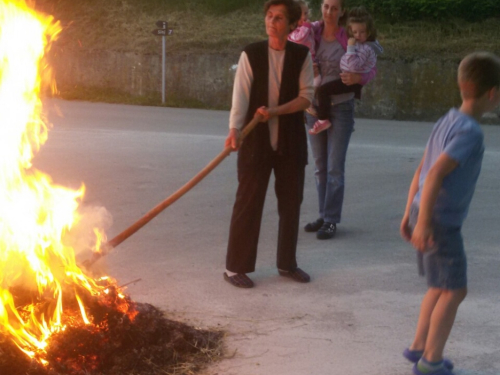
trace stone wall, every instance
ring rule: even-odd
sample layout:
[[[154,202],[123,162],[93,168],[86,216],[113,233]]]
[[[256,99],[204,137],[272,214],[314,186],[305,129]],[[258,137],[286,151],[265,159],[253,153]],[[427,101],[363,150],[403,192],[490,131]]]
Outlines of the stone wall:
[[[414,120],[435,120],[451,107],[459,105],[460,101],[456,85],[456,71],[459,61],[446,61],[426,59],[409,62],[378,59],[378,75],[363,91],[363,99],[357,106],[357,115],[363,117],[389,119]],[[152,92],[161,92],[161,56],[105,51],[68,51],[52,53],[51,60],[59,87],[93,87],[117,89],[135,95],[145,95]],[[185,98],[192,98],[217,108],[230,108],[234,71],[232,67],[238,62],[239,52],[232,53],[183,53],[167,54],[166,75],[166,93]],[[490,115],[490,119],[493,123],[498,120],[498,113]]]

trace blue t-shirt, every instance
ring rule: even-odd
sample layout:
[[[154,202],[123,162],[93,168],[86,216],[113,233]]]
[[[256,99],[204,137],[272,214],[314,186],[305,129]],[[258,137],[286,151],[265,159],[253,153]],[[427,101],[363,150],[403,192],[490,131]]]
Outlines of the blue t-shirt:
[[[434,127],[427,144],[426,153],[419,179],[419,190],[416,195],[413,203],[419,205],[422,190],[425,179],[429,171],[439,157],[443,152],[458,163],[457,168],[444,178],[434,209],[433,218],[435,222],[445,226],[461,226],[467,215],[470,204],[480,172],[484,151],[484,135],[482,129],[475,119],[455,109],[451,109],[448,113],[439,120]]]

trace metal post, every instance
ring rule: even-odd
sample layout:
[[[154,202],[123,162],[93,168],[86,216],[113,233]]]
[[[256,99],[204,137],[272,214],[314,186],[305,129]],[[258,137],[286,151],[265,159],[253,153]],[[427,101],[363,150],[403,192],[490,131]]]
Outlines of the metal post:
[[[162,104],[165,104],[165,91],[166,79],[165,74],[166,68],[165,63],[166,65],[166,35],[163,35],[162,38]]]
[[[157,29],[152,31],[153,35],[162,36],[162,84],[161,82],[162,90],[161,88],[162,94],[162,104],[165,104],[166,98],[165,90],[166,86],[166,36],[172,35],[173,30],[167,28],[168,24],[167,21],[162,21],[160,20],[156,22]]]

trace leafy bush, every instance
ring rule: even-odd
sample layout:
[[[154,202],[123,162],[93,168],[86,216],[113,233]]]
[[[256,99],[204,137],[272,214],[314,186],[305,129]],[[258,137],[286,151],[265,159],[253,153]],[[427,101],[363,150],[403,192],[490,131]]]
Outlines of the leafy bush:
[[[363,5],[378,19],[382,19],[391,22],[409,21],[418,20],[434,20],[439,21],[457,18],[469,21],[478,21],[494,17],[500,17],[500,0],[391,0],[345,0],[347,7]],[[313,9],[320,9],[322,0],[311,0],[310,3]]]
[[[193,3],[199,3],[206,7],[206,9],[212,13],[227,13],[244,8],[251,8],[249,7],[258,8],[262,8],[265,1],[261,0],[192,0]]]
[[[250,8],[254,9],[258,8],[258,9],[262,8],[264,3],[267,0],[186,0],[182,1],[174,0],[128,0],[131,1],[136,1],[143,4],[150,4],[155,3],[158,5],[160,4],[164,7],[168,7],[176,10],[183,11],[189,10],[190,11],[199,11],[214,14],[226,14],[237,10]]]

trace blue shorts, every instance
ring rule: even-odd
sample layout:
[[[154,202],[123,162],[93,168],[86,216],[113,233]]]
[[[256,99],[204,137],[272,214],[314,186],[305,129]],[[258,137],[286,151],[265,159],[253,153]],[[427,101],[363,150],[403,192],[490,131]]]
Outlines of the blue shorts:
[[[467,287],[467,262],[461,232],[461,227],[448,227],[433,223],[433,229],[435,248],[423,254],[423,269],[426,276],[428,286],[430,287],[448,290],[455,290]],[[418,215],[418,208],[411,207],[410,216],[410,224],[412,228],[416,223]]]

